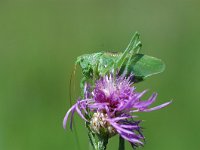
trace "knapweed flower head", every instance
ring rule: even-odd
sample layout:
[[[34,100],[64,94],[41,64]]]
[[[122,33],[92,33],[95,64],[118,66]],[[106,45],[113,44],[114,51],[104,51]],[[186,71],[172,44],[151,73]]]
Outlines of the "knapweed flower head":
[[[148,91],[146,89],[142,92],[138,92],[137,93],[132,81],[133,76],[126,77],[124,76],[115,76],[112,74],[101,77],[96,81],[93,87],[86,83],[84,90],[84,98],[80,100],[75,104],[71,107],[64,118],[63,125],[66,129],[66,124],[69,116],[71,112],[71,124],[75,110],[79,114],[81,118],[85,120],[89,125],[91,131],[95,134],[102,135],[106,135],[109,137],[119,134],[123,138],[128,141],[134,146],[143,145],[144,137],[142,133],[140,124],[141,120],[136,120],[136,115],[135,117],[136,112],[148,112],[160,109],[170,104],[172,102],[167,102],[161,105],[154,107],[149,106],[156,101],[157,93],[153,93],[146,101],[141,100],[142,96]]]

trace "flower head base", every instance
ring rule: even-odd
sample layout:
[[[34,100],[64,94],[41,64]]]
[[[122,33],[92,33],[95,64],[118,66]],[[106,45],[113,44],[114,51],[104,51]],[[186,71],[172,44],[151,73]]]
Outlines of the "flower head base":
[[[99,134],[107,134],[111,137],[117,133],[123,138],[128,141],[135,146],[143,144],[142,140],[145,139],[141,132],[141,128],[139,125],[141,121],[136,121],[135,118],[134,113],[139,112],[149,112],[155,110],[160,109],[170,104],[172,102],[168,102],[158,106],[151,108],[148,107],[156,100],[157,95],[155,92],[147,101],[142,101],[141,98],[146,92],[146,90],[140,93],[136,92],[135,87],[131,85],[133,84],[130,79],[134,76],[127,77],[121,76],[116,77],[112,75],[102,77],[96,81],[94,89],[91,89],[90,85],[85,84],[85,89],[84,91],[85,97],[74,105],[71,108],[67,113],[64,119],[63,124],[64,128],[66,127],[66,123],[70,112],[72,112],[71,120],[75,111],[84,119],[84,120],[90,124],[90,128],[94,133]],[[88,120],[86,116],[92,116]]]
[[[115,128],[111,125],[110,124],[107,120],[108,118],[107,114],[106,114],[102,112],[98,112],[94,113],[90,121],[90,128],[92,132],[97,134],[102,135],[106,134],[110,137],[111,137],[116,134],[116,132]]]

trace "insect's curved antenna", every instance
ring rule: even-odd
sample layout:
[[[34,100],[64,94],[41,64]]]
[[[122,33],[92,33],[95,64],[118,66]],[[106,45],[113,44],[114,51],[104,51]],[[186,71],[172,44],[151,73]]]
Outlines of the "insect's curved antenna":
[[[72,81],[75,81],[72,79],[76,79],[75,78],[76,71],[77,63],[75,63],[74,68],[72,72],[70,77],[69,88],[69,92],[70,104],[70,108],[72,105]],[[73,89],[75,92],[75,82],[74,85]]]
[[[70,102],[70,107],[72,107],[72,82],[74,86],[73,87],[74,93],[75,91],[75,79],[74,81],[76,72],[77,64],[78,63],[75,63],[74,68],[72,72],[70,77],[69,88],[69,97],[70,101],[69,104]],[[77,145],[77,150],[80,150],[80,143],[78,137],[76,126],[75,122],[74,121],[73,119],[72,122],[74,129],[75,139],[74,137],[75,142]]]

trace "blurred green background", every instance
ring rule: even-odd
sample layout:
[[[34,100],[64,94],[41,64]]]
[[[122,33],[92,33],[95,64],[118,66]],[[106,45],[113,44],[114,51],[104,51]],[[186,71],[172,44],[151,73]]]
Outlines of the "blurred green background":
[[[75,134],[69,130],[64,131],[62,127],[62,120],[69,106],[69,83],[70,77],[76,57],[82,54],[100,51],[121,51],[125,48],[134,32],[140,31],[143,44],[142,52],[163,59],[167,67],[164,73],[149,78],[144,82],[138,85],[138,91],[145,89],[150,89],[149,96],[154,90],[160,94],[155,105],[174,99],[173,104],[166,108],[161,110],[149,113],[141,114],[140,118],[146,121],[141,125],[145,128],[144,133],[147,139],[146,144],[143,150],[196,150],[200,145],[200,130],[199,132],[200,122],[199,111],[200,101],[199,97],[200,93],[200,60],[200,0],[143,0],[1,0],[0,3],[0,150],[69,150],[78,148],[75,138]],[[87,132],[82,121],[76,114],[76,122],[79,142],[81,150],[88,150]],[[110,140],[108,150],[116,150],[117,146],[118,138],[116,137]],[[76,75],[76,91],[72,93],[76,99],[80,92],[78,84],[81,75]],[[131,148],[127,142],[127,150]]]

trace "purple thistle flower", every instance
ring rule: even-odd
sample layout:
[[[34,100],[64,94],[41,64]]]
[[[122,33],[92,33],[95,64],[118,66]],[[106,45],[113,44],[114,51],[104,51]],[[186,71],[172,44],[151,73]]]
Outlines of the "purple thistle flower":
[[[133,82],[131,82],[132,75],[127,78],[123,76],[115,77],[111,75],[103,77],[96,81],[95,86],[93,89],[87,84],[85,84],[84,93],[84,99],[80,100],[69,109],[64,118],[63,123],[63,127],[66,128],[66,124],[71,111],[71,123],[75,110],[80,116],[80,117],[90,124],[90,129],[96,134],[108,134],[110,137],[116,134],[118,134],[123,138],[128,141],[134,146],[143,145],[144,137],[141,132],[141,128],[139,125],[141,121],[135,121],[134,118],[137,117],[133,114],[136,112],[148,112],[160,109],[170,104],[171,101],[155,107],[149,109],[149,107],[156,99],[158,93],[153,93],[151,97],[147,101],[142,101],[141,98],[147,91],[147,89],[140,93],[136,92],[134,86],[132,86]],[[84,116],[93,116],[88,119]]]

